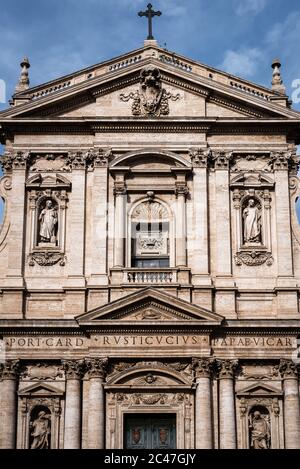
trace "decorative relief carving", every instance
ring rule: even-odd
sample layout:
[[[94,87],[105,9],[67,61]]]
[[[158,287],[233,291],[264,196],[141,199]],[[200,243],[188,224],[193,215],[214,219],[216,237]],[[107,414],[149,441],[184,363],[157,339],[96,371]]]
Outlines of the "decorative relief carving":
[[[133,99],[132,110],[132,114],[135,116],[157,117],[167,115],[169,114],[169,100],[176,101],[181,98],[179,93],[175,95],[162,88],[161,77],[159,69],[152,66],[142,68],[140,76],[140,89],[127,95],[122,93],[120,96],[120,100],[126,102]]]
[[[40,266],[52,266],[56,264],[58,264],[61,266],[65,266],[66,262],[66,257],[63,253],[57,252],[40,251],[38,252],[34,252],[28,256],[28,262],[31,267],[35,266],[36,264]]]
[[[140,404],[149,405],[154,405],[158,404],[161,405],[165,405],[166,403],[166,398],[167,398],[166,394],[148,394],[136,393],[131,396],[131,398],[132,404],[137,405],[142,405]]]
[[[230,172],[245,172],[249,173],[262,172],[270,172],[273,170],[270,166],[270,155],[254,154],[250,155],[237,154],[239,155],[234,155],[233,164]]]
[[[193,368],[191,362],[185,361],[172,362],[144,361],[139,362],[125,362],[113,363],[109,365],[108,371],[108,375],[111,376],[123,372],[127,370],[138,370],[147,368],[151,368],[156,371],[167,372],[174,371],[181,374],[185,380],[192,382],[193,378]],[[144,376],[148,376],[148,374]]]
[[[91,378],[99,378],[104,379],[108,365],[108,358],[91,358],[85,360],[85,365],[88,377]]]
[[[68,153],[59,154],[61,153],[54,153],[38,154],[30,153],[28,160],[28,164],[30,172],[47,172],[66,171],[70,171],[70,166],[68,163]]]
[[[21,376],[22,380],[35,381],[43,381],[61,379],[64,377],[64,372],[62,366],[38,363],[39,364],[26,366]]]
[[[235,262],[237,266],[241,266],[244,264],[250,267],[256,266],[260,266],[266,263],[268,266],[272,266],[274,262],[274,259],[271,253],[267,252],[261,252],[253,250],[248,250],[250,251],[245,251],[237,253],[234,257],[235,258]]]

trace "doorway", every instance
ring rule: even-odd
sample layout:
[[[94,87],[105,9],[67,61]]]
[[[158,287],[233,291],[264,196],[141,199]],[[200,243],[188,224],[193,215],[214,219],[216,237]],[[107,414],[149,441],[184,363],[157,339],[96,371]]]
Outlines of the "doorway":
[[[176,415],[172,414],[160,414],[156,415],[142,414],[125,414],[124,419],[124,449],[176,449]]]

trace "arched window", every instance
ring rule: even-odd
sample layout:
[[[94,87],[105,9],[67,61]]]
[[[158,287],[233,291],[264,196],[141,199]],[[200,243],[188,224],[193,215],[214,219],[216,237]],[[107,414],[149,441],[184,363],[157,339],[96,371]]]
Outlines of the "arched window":
[[[148,193],[148,199],[142,202],[135,207],[131,215],[131,234],[130,238],[131,242],[130,250],[131,260],[131,267],[136,268],[166,268],[170,267],[170,222],[168,210],[161,202],[155,199],[153,193]]]

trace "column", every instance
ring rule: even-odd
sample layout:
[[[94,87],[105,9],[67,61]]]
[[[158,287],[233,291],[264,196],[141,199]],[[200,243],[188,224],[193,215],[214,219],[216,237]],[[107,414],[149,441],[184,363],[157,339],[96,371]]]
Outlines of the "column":
[[[89,449],[105,449],[105,402],[104,389],[103,385],[104,381],[105,373],[108,361],[106,358],[104,359],[93,358],[86,360],[88,375],[90,381],[89,396],[88,426],[88,445]]]
[[[231,237],[230,202],[229,177],[229,165],[231,154],[223,152],[216,152],[212,155],[215,161],[215,180],[216,202],[216,265],[217,275],[221,277],[227,277],[232,275]]]
[[[69,270],[68,275],[73,279],[69,286],[85,286],[84,277],[83,279],[84,271],[85,227],[85,214],[86,192],[86,166],[85,157],[80,151],[71,155],[72,167],[72,191],[70,196],[69,233],[69,244],[68,248],[69,252],[68,260]]]
[[[114,241],[114,267],[120,268],[124,267],[125,254],[124,249],[125,244],[126,216],[126,199],[127,201],[126,191],[125,187],[121,185],[119,186],[115,185],[114,191],[115,195],[115,218]]]
[[[17,381],[19,370],[19,360],[9,360],[2,365],[0,375],[2,379],[1,388],[0,431],[0,449],[14,449],[16,446],[16,437],[17,429],[16,425],[17,413]]]
[[[96,149],[90,152],[89,158],[93,163],[94,168],[93,173],[93,180],[91,189],[92,199],[91,215],[92,219],[92,245],[90,246],[91,252],[91,273],[92,279],[91,281],[93,285],[102,285],[107,283],[107,254],[106,250],[107,240],[107,231],[108,187],[108,163],[111,156],[111,150]]]
[[[67,360],[63,362],[66,375],[66,389],[65,412],[64,441],[64,449],[80,449],[81,443],[81,379],[84,365],[83,361]]]
[[[277,252],[278,274],[279,277],[289,277],[293,276],[292,250],[291,239],[292,239],[291,230],[290,202],[289,181],[289,159],[292,155],[289,153],[278,153],[272,154],[273,160],[273,165],[275,173],[275,188],[276,210],[277,244]]]
[[[297,366],[293,361],[285,360],[281,360],[279,368],[283,379],[284,397],[284,419],[285,441],[285,449],[300,449],[300,411],[299,392],[298,371]]]
[[[212,404],[211,385],[211,361],[206,358],[202,359],[193,359],[193,365],[195,370],[196,382],[195,407],[195,449],[213,449],[213,432],[212,411],[211,402]]]
[[[23,258],[25,234],[25,228],[24,224],[25,216],[25,188],[27,155],[19,152],[12,156],[12,187],[10,196],[12,201],[11,206],[9,246],[8,259],[8,276],[15,279],[16,286],[23,286],[23,282],[22,278],[23,272]]]
[[[217,364],[219,375],[219,432],[220,449],[236,449],[237,445],[235,400],[234,383],[234,374],[237,367],[237,361],[225,360],[217,360]]]
[[[198,149],[194,149],[190,154],[193,165],[193,189],[194,221],[193,225],[194,229],[194,243],[192,265],[194,266],[193,270],[194,276],[201,275],[201,276],[209,274],[209,253],[208,230],[208,198],[207,169],[208,159],[210,155],[210,150]]]

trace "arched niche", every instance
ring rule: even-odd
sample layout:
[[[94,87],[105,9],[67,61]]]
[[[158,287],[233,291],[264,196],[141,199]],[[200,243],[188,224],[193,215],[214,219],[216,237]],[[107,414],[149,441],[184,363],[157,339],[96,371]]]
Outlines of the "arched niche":
[[[48,406],[42,405],[36,405],[31,409],[30,416],[29,446],[29,449],[51,449],[51,425],[52,415],[50,410]]]

